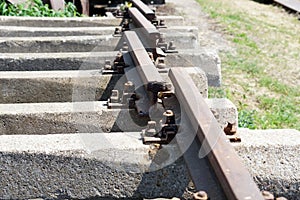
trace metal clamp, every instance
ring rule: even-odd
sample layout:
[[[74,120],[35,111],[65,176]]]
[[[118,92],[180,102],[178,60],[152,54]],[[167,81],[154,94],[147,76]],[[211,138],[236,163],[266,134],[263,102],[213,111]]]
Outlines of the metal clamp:
[[[166,110],[163,114],[164,119],[162,120],[160,122],[160,127],[158,127],[156,122],[154,121],[149,121],[146,129],[142,130],[142,140],[144,144],[156,143],[161,144],[168,144],[175,136],[178,131],[178,126],[175,121],[175,115],[172,110]],[[164,120],[164,123],[162,123],[163,121]],[[160,130],[157,129],[161,128],[160,129]]]

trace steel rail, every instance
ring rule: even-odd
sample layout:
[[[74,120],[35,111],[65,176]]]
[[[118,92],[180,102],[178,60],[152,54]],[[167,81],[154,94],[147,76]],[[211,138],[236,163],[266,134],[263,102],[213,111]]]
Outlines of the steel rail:
[[[149,44],[151,48],[155,48],[156,46],[156,40],[159,38],[160,34],[156,27],[148,20],[147,20],[141,12],[136,8],[129,8],[128,12],[135,26],[136,30],[138,33],[142,33],[145,38],[145,39],[150,40],[150,44]]]
[[[131,0],[131,1],[134,6],[135,7],[150,21],[154,20],[156,17],[154,11],[151,9],[145,4],[140,0]]]
[[[162,78],[157,69],[150,58],[148,53],[137,35],[134,31],[125,31],[123,35],[124,39],[128,46],[128,52],[130,56],[133,61],[135,68],[138,73],[140,79],[145,90],[147,97],[143,97],[143,103],[136,104],[136,107],[140,115],[145,116],[149,115],[149,108],[157,102],[158,98],[158,92],[164,91],[168,91],[171,89],[171,85],[164,82]],[[127,56],[123,56],[125,63],[129,61],[126,57]],[[125,74],[127,77],[127,70],[125,70]],[[144,93],[143,91],[139,93]],[[136,88],[139,89],[141,88]]]
[[[225,135],[219,126],[216,120],[202,97],[198,91],[197,88],[187,73],[182,68],[172,68],[169,72],[169,76],[173,84],[175,90],[175,94],[180,104],[186,113],[193,128],[196,132],[196,135],[202,146],[199,152],[201,152],[208,156],[208,159],[221,185],[225,194],[228,199],[247,200],[245,199],[262,200],[264,199],[257,186],[248,172],[243,165],[241,161],[231,145],[228,142]],[[189,165],[188,161],[186,164]]]
[[[163,80],[159,73],[157,69],[150,58],[145,48],[137,35],[134,31],[125,31],[124,34],[124,39],[126,42],[128,46],[128,50],[133,60],[139,74],[145,86],[146,84],[153,82],[163,82]]]

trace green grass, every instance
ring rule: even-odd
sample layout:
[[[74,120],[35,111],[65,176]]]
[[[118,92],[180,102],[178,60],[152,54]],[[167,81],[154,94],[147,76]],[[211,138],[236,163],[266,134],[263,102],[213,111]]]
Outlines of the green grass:
[[[0,15],[7,16],[25,16],[46,17],[71,17],[80,16],[80,13],[78,13],[75,5],[70,2],[69,3],[65,5],[65,9],[63,10],[55,11],[52,9],[50,9],[48,4],[43,4],[42,0],[28,0],[28,2],[23,4],[15,4],[17,5],[7,3],[5,0],[0,0]]]
[[[290,48],[291,41],[296,42],[300,39],[295,32],[270,21],[264,19],[265,15],[260,18],[249,14],[233,7],[229,0],[198,0],[202,8],[225,29],[224,33],[227,39],[231,41],[236,50],[235,55],[231,52],[221,52],[220,55],[222,62],[222,73],[224,85],[219,88],[209,88],[209,97],[228,98],[233,101],[238,108],[239,114],[239,126],[254,129],[285,128],[294,128],[300,130],[300,112],[299,107],[300,86],[285,83],[276,76],[277,70],[284,75],[284,70],[290,58],[291,59],[300,60],[299,54],[295,53],[297,50],[289,55],[285,50]],[[258,33],[265,30],[266,34]],[[279,66],[275,70],[273,66]],[[280,41],[277,37],[281,37]],[[282,35],[275,35],[279,33]]]

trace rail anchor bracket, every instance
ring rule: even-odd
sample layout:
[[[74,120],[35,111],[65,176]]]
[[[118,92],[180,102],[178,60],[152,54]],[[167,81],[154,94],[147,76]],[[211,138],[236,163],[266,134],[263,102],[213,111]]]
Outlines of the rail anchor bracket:
[[[135,109],[136,105],[135,104],[135,100],[136,102],[137,98],[136,94],[134,90],[135,87],[133,83],[129,81],[124,84],[124,88],[122,93],[120,96],[119,90],[112,90],[112,92],[111,96],[108,100],[107,102],[107,106],[109,109],[120,108],[124,108]]]
[[[156,122],[157,121],[148,121],[148,125],[146,129],[142,130],[141,137],[142,135],[142,140],[144,144],[149,144],[153,143],[162,144],[168,144],[175,136],[178,131],[178,126],[175,122],[175,116],[172,110],[166,110],[163,114],[163,119],[159,121],[159,127]]]
[[[126,65],[124,61],[122,52],[120,50],[117,55],[114,61],[112,65],[110,60],[106,60],[104,66],[103,71],[102,69],[102,74],[124,74],[124,68],[129,66],[127,65]]]

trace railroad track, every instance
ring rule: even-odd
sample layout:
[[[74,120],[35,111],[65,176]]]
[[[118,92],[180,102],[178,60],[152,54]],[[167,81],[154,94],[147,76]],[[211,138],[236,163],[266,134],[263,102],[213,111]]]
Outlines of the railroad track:
[[[3,164],[0,172],[2,177],[0,197],[5,199],[32,198],[38,197],[59,199],[96,197],[109,198],[136,198],[179,197],[189,180],[187,170],[194,185],[193,199],[274,199],[270,193],[260,191],[228,141],[239,141],[234,129],[234,121],[223,124],[216,120],[207,103],[207,85],[219,84],[209,70],[198,70],[192,67],[195,61],[183,65],[179,62],[185,57],[189,60],[191,52],[181,50],[187,47],[195,48],[195,37],[183,27],[169,28],[172,18],[158,18],[152,10],[138,0],[132,0],[133,6],[120,15],[124,18],[112,18],[103,20],[91,19],[82,20],[87,33],[78,43],[76,34],[81,35],[83,30],[75,28],[77,20],[71,21],[57,20],[55,26],[68,24],[72,27],[56,29],[38,28],[32,35],[44,35],[40,38],[28,37],[30,32],[14,23],[36,25],[35,19],[27,19],[23,22],[12,18],[3,18],[2,25],[13,27],[16,31],[1,31],[8,38],[1,40],[0,45],[6,47],[1,58],[1,83],[6,86],[2,88],[0,158]],[[62,32],[71,35],[59,38]],[[174,18],[175,24],[181,19]],[[186,161],[182,164],[181,156]],[[47,182],[52,183],[46,188]]]

